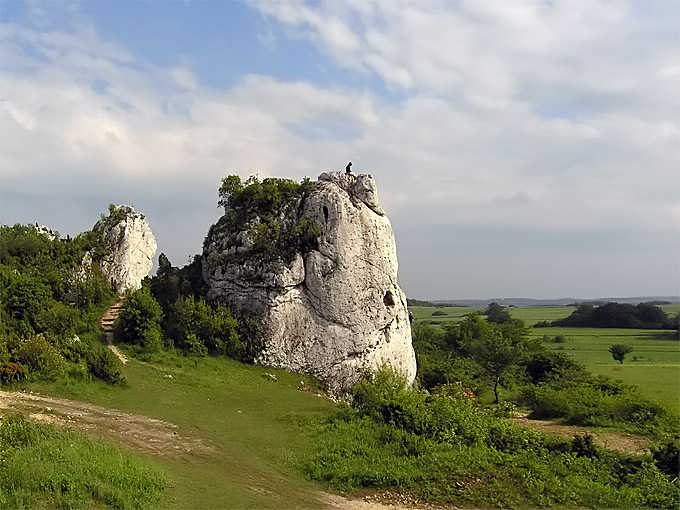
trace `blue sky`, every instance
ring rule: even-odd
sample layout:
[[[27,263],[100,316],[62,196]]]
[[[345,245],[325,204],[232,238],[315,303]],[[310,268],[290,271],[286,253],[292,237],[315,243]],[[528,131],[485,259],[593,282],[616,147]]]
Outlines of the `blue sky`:
[[[180,267],[201,250],[203,237],[220,213],[216,206],[219,181],[228,174],[314,178],[323,171],[342,170],[350,159],[356,172],[372,173],[396,235],[400,282],[409,297],[425,299],[518,297],[575,298],[680,294],[680,6],[676,0],[632,1],[448,1],[428,0],[148,1],[32,2],[0,1],[0,222],[43,223],[66,235],[89,229],[110,203],[129,203],[147,215],[162,252]]]

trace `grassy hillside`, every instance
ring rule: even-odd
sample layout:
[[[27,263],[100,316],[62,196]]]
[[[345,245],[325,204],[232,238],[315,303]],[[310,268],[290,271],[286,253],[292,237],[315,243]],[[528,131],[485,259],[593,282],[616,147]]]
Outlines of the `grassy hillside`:
[[[52,385],[35,385],[31,388],[114,408],[125,412],[141,414],[176,424],[180,433],[194,440],[201,440],[208,448],[204,451],[157,457],[156,462],[167,472],[169,483],[164,506],[170,508],[227,508],[320,507],[318,492],[293,466],[297,459],[312,450],[311,440],[299,432],[298,421],[327,415],[334,405],[331,401],[298,389],[301,379],[309,389],[311,381],[301,376],[273,369],[246,365],[224,359],[212,358],[191,359],[165,355],[154,360],[158,365],[147,364],[133,359],[123,370],[129,384],[125,389],[98,383],[64,383]],[[275,375],[276,381],[269,377],[267,373]]]

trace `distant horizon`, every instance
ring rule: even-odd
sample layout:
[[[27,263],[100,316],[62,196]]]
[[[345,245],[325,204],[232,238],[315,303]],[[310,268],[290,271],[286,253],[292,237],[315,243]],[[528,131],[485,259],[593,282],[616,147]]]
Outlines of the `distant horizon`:
[[[468,298],[424,299],[416,297],[407,296],[407,299],[436,303],[457,302],[483,302],[506,301],[519,301],[523,300],[527,301],[546,302],[571,301],[575,302],[620,301],[627,302],[640,300],[638,302],[661,301],[669,301],[673,304],[680,304],[680,295],[669,296],[667,295],[651,295],[647,296],[616,296],[582,297],[573,297],[569,296],[556,298],[535,298],[523,296],[505,297],[473,298]]]

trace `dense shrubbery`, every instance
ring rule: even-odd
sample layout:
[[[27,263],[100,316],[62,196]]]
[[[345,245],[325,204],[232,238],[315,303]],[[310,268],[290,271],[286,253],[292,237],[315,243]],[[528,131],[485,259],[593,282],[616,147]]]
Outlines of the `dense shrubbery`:
[[[441,329],[422,322],[416,322],[413,326],[413,343],[418,359],[418,378],[425,388],[431,388],[442,383],[460,382],[477,392],[489,387],[494,393],[494,397],[497,403],[499,387],[511,387],[521,374],[523,364],[536,353],[542,350],[539,341],[531,339],[523,322],[515,319],[501,323],[489,323],[473,313],[468,315],[459,323],[445,324]]]
[[[241,248],[245,240],[237,234],[245,230],[251,244],[247,252],[250,259],[257,258],[266,261],[282,260],[286,262],[291,261],[295,254],[317,247],[320,229],[315,221],[300,217],[304,201],[315,185],[308,179],[304,179],[301,184],[289,179],[273,178],[266,178],[261,181],[253,175],[243,184],[238,176],[232,175],[224,178],[220,187],[218,205],[225,208],[225,215],[209,230],[204,245],[219,237],[225,248]]]
[[[678,316],[671,318],[660,308],[650,303],[641,303],[637,305],[610,302],[597,307],[590,304],[581,304],[573,311],[571,315],[563,319],[556,320],[551,323],[544,321],[535,326],[542,327],[552,326],[557,327],[579,327],[612,328],[657,329],[678,329]]]
[[[591,376],[583,366],[564,353],[546,350],[539,342],[527,340],[526,331],[516,320],[503,324],[488,324],[472,313],[458,324],[449,324],[439,328],[418,321],[413,326],[413,341],[418,359],[418,380],[425,389],[432,389],[443,383],[460,382],[481,397],[496,385],[514,389],[513,399],[530,409],[536,418],[559,418],[571,424],[614,427],[659,436],[675,431],[673,422],[678,419],[668,408],[645,397],[635,387],[622,384],[608,378]]]
[[[62,238],[56,233],[42,227],[18,225],[0,227],[0,384],[16,383],[29,379],[53,380],[66,374],[69,363],[83,365],[85,356],[99,337],[97,319],[106,306],[114,301],[115,293],[102,277],[95,254],[101,251],[101,237],[93,231],[86,232],[74,238]],[[90,253],[89,263],[85,253]]]
[[[651,401],[643,396],[636,387],[625,385],[607,378],[589,376],[580,381],[571,381],[566,383],[529,385],[524,388],[519,400],[531,409],[534,417],[543,419],[560,418],[569,424],[591,426],[616,427],[642,433],[659,435],[670,432],[677,426],[677,418],[662,404]]]
[[[147,289],[143,289],[132,292],[126,299],[115,324],[114,335],[115,341],[141,346],[145,352],[154,352],[159,350],[163,344],[161,325],[163,313],[160,306]]]
[[[338,489],[379,488],[402,489],[428,499],[447,503],[503,507],[525,507],[560,505],[572,505],[596,508],[675,508],[680,502],[680,490],[663,467],[673,461],[673,447],[661,450],[655,457],[631,457],[604,450],[594,445],[588,435],[569,440],[548,437],[531,430],[517,427],[476,403],[456,385],[445,385],[432,393],[411,389],[388,368],[375,373],[353,388],[353,406],[343,405],[334,417],[314,429],[318,439],[318,450],[301,465],[311,478],[322,481]]]
[[[201,272],[201,260],[198,255],[186,266],[180,269],[172,266],[165,255],[161,254],[159,258],[159,267],[156,276],[146,282],[142,291],[137,291],[135,300],[127,300],[116,327],[117,331],[122,332],[129,318],[143,317],[148,316],[144,309],[159,306],[160,317],[153,327],[154,331],[160,327],[167,348],[176,348],[190,356],[221,355],[241,361],[252,362],[261,349],[261,336],[256,322],[244,319],[236,320],[231,314],[228,308],[218,303],[210,304],[204,300],[206,289]],[[131,340],[127,335],[119,334],[120,341],[136,344],[143,344],[133,339],[141,338],[139,334],[133,335]],[[125,311],[129,308],[142,307],[137,312]],[[138,294],[144,294],[143,300]]]

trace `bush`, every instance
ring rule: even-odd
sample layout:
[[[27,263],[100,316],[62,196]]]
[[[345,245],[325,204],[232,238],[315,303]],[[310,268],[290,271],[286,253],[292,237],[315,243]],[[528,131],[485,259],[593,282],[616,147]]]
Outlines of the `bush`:
[[[83,340],[76,335],[59,340],[59,350],[66,360],[77,363],[86,358],[92,347],[89,341]]]
[[[552,351],[544,351],[533,354],[525,360],[524,365],[526,372],[532,383],[537,384],[542,382],[557,381],[579,378],[587,374],[585,367],[574,360],[564,353]]]
[[[613,426],[647,434],[658,434],[671,429],[675,417],[662,404],[651,401],[640,394],[635,388],[623,386],[602,377],[585,382],[570,384],[564,387],[558,387],[543,383],[525,387],[522,392],[520,398],[523,403],[532,409],[532,416],[539,419],[562,418],[569,424],[591,426]]]
[[[37,374],[44,380],[55,380],[64,371],[65,362],[63,358],[55,347],[50,344],[43,335],[35,335],[22,341],[19,345],[16,354],[16,358],[19,363],[28,367],[29,372]]]
[[[571,441],[544,436],[536,431],[520,428],[480,408],[456,385],[445,385],[432,395],[408,388],[392,370],[383,368],[374,374],[368,374],[353,389],[354,409],[342,405],[337,414],[315,428],[318,440],[317,452],[303,461],[303,467],[313,479],[325,482],[339,489],[377,488],[405,490],[427,500],[458,506],[531,508],[552,506],[602,508],[676,508],[680,500],[680,490],[649,461],[627,457],[600,449],[587,434]],[[614,393],[616,389],[592,388],[597,391]]]
[[[121,385],[125,383],[125,379],[121,372],[121,362],[111,350],[103,346],[99,346],[92,349],[87,356],[86,361],[89,373],[99,379],[110,384],[117,385]]]
[[[176,343],[181,348],[199,355],[205,350],[212,354],[225,355],[240,360],[247,360],[249,355],[246,343],[241,341],[238,329],[239,324],[226,307],[220,304],[212,307],[203,301],[192,296],[177,299],[174,308],[174,317],[176,324],[174,330]],[[204,349],[198,347],[197,342],[203,345]]]
[[[429,395],[424,392],[408,388],[405,380],[386,365],[376,372],[367,374],[364,379],[352,388],[353,407],[358,410],[360,415],[367,415],[377,422],[387,424],[429,439],[457,444],[473,444],[482,442],[488,429],[487,418],[483,413],[473,411],[474,396],[459,385],[444,385],[439,387],[436,393]]]
[[[160,306],[147,289],[142,289],[133,292],[126,298],[114,328],[114,336],[117,341],[142,346],[145,351],[152,352],[159,350],[162,344],[161,321],[163,314]]]

